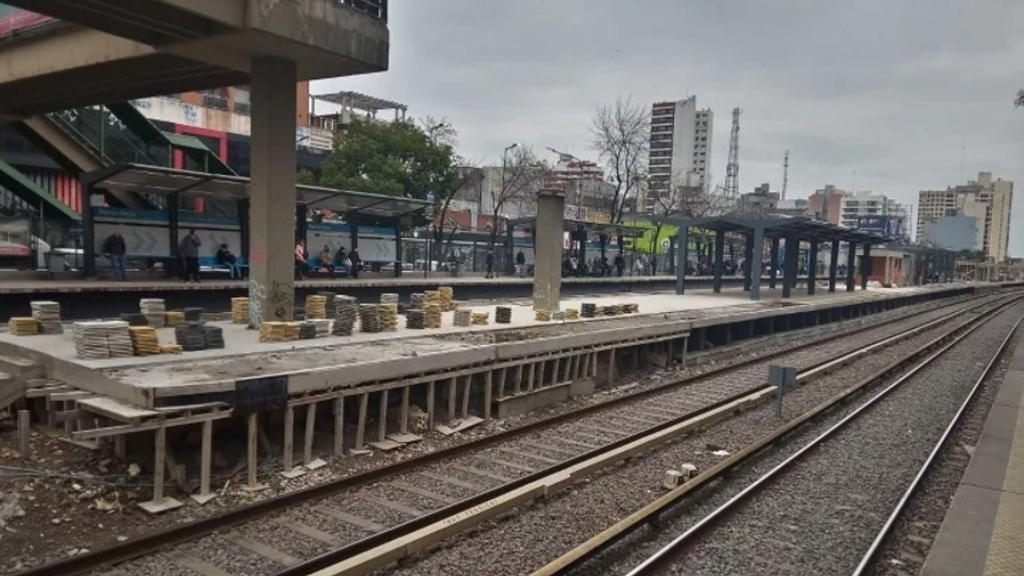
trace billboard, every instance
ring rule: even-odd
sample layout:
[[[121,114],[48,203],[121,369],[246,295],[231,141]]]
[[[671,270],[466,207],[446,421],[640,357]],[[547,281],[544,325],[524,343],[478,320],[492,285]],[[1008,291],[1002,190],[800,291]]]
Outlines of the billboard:
[[[906,236],[903,216],[868,215],[866,216],[859,216],[857,220],[857,229],[864,231],[884,235],[888,237],[901,238]]]
[[[18,217],[0,217],[0,257],[26,257],[32,254],[32,239],[29,219]]]

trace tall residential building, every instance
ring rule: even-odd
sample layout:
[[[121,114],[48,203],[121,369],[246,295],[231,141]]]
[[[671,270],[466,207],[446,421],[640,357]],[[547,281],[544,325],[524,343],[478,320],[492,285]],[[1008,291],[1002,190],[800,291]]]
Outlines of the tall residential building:
[[[649,185],[642,207],[649,212],[659,208],[659,201],[669,197],[673,185],[696,187],[706,191],[709,183],[709,169],[711,162],[713,123],[713,112],[709,109],[698,110],[695,95],[685,100],[656,103],[652,105],[649,162]]]
[[[977,234],[974,249],[983,252],[990,258],[998,262],[1007,259],[1013,194],[1013,182],[1000,179],[993,180],[991,172],[980,172],[977,181],[971,181],[964,185],[952,186],[943,191],[920,191],[919,196],[917,227],[918,238],[926,238],[930,237],[929,226],[933,223],[938,223],[948,217],[963,217],[975,219]]]

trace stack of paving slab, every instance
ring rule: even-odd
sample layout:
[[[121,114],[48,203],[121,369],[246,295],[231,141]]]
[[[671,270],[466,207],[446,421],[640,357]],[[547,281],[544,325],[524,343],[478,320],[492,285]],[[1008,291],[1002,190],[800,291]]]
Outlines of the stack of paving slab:
[[[537,321],[546,322],[551,321],[551,312],[544,310],[537,310],[535,313],[535,320]]]
[[[300,329],[299,340],[310,340],[316,338],[316,326],[310,321],[305,321],[300,324]]]
[[[356,320],[358,316],[358,300],[352,297],[339,295],[335,299],[335,305],[336,313],[332,328],[332,334],[336,336],[351,336],[353,332]]]
[[[359,307],[360,331],[366,333],[377,333],[381,331],[380,320],[380,313],[378,305],[374,304],[361,304]]]
[[[123,321],[128,322],[130,327],[149,327],[148,319],[144,314],[138,313],[122,313],[119,318]]]
[[[320,295],[311,295],[306,297],[305,308],[305,320],[318,319],[323,319],[327,318],[327,297]]]
[[[573,308],[569,308],[565,310],[565,318],[568,320],[575,320],[579,319],[580,315],[580,310]]]
[[[107,333],[106,322],[78,322],[73,324],[73,333],[76,352],[76,358],[90,360],[110,358],[110,351],[107,342]]]
[[[149,325],[155,328],[163,328],[166,324],[166,310],[165,301],[161,299],[146,298],[140,300],[140,311],[146,318]]]
[[[197,322],[202,321],[202,317],[204,309],[200,307],[185,307],[182,312],[185,321],[190,322]]]
[[[167,327],[175,327],[186,322],[185,314],[181,311],[167,311],[165,314],[165,323]]]
[[[381,331],[390,332],[397,331],[398,325],[398,303],[387,303],[378,305],[378,314]]]
[[[313,320],[307,320],[306,323],[312,325],[314,330],[312,337],[317,339],[329,337],[331,330],[331,320],[327,319],[315,319]]]
[[[595,318],[597,313],[597,308],[596,304],[590,303],[583,303],[581,310],[581,316],[584,318]]]
[[[31,304],[32,316],[39,324],[39,329],[42,334],[50,335],[63,333],[63,328],[60,321],[60,303],[52,301],[33,301]]]
[[[424,308],[424,324],[427,329],[437,329],[441,328],[442,322],[442,313],[440,304],[434,303],[427,303]]]
[[[19,336],[36,335],[40,333],[40,327],[39,323],[36,319],[29,317],[10,317],[8,324],[8,329],[10,333]]]
[[[454,292],[452,287],[446,286],[438,287],[439,302],[441,305],[443,311],[448,312],[453,311],[457,308],[454,299]]]
[[[223,333],[223,329],[217,326],[205,325],[204,329],[207,349],[221,349],[225,348],[225,343]]]
[[[325,312],[324,319],[334,319],[336,316],[336,293],[323,291],[317,294],[325,298]]]
[[[236,297],[231,299],[231,321],[235,324],[249,324],[249,311],[250,301],[248,297]]]
[[[423,310],[415,309],[411,309],[406,312],[406,329],[421,330],[425,328],[425,313]]]
[[[134,354],[140,356],[146,356],[162,354],[162,350],[157,333],[155,328],[148,326],[129,326],[129,333],[133,348]]]
[[[639,304],[633,303],[627,303],[622,306],[623,313],[628,314],[634,314],[639,312]]]
[[[260,327],[260,342],[285,342],[288,338],[288,334],[287,323],[283,322],[263,322]]]
[[[565,321],[566,319],[566,315],[564,311],[557,311],[552,314],[552,319],[555,321]]]
[[[490,313],[488,312],[473,312],[471,315],[471,323],[474,325],[488,325],[489,321]]]
[[[130,336],[128,323],[121,321],[112,321],[107,323],[107,343],[111,358],[126,357],[130,357],[134,355],[134,350]]]
[[[380,297],[380,304],[393,304],[398,305],[400,301],[399,294],[395,293],[382,293]]]
[[[467,309],[455,309],[453,317],[453,322],[454,326],[459,327],[467,327],[470,325],[471,317],[471,310]]]
[[[426,293],[413,293],[410,297],[410,308],[417,310],[423,310],[426,303]]]
[[[512,316],[512,311],[511,307],[505,306],[497,306],[495,313],[495,322],[498,324],[510,324]]]
[[[203,324],[198,322],[186,322],[175,326],[175,334],[176,342],[185,352],[205,350],[207,348],[206,341],[205,328]]]

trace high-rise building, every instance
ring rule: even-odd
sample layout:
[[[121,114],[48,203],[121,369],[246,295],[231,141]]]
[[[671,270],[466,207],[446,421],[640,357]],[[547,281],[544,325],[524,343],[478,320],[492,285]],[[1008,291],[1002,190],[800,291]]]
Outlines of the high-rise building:
[[[649,185],[642,207],[648,211],[654,211],[659,205],[659,200],[670,197],[673,185],[699,188],[706,191],[709,183],[709,169],[711,162],[713,123],[713,112],[709,109],[698,110],[695,96],[680,101],[656,103],[652,105],[649,162]]]
[[[952,186],[943,191],[920,191],[919,196],[917,227],[918,239],[929,238],[929,226],[933,223],[937,223],[948,217],[966,217],[975,219],[977,237],[974,248],[997,262],[1005,260],[1009,256],[1008,249],[1013,193],[1013,182],[1000,179],[993,180],[991,172],[980,172],[977,181],[971,181],[964,185]]]
[[[833,224],[855,229],[867,229],[904,239],[909,239],[908,213],[907,208],[886,195],[868,191],[850,192],[839,189],[832,185],[827,185],[822,189],[817,190],[808,200],[809,210],[819,218]]]

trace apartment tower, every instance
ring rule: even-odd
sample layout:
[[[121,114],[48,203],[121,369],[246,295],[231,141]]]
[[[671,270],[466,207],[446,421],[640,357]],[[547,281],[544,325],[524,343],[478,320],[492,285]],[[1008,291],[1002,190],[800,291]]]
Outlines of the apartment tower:
[[[650,212],[662,210],[665,199],[671,197],[672,186],[696,187],[706,191],[709,183],[713,126],[713,112],[709,109],[698,110],[695,96],[680,101],[656,103],[652,105],[649,162],[649,187],[641,207]]]
[[[1013,181],[993,180],[991,172],[980,172],[977,180],[940,191],[920,191],[917,224],[917,238],[922,239],[929,238],[928,226],[942,222],[945,218],[973,218],[978,236],[973,249],[984,252],[986,256],[998,262],[1005,260],[1009,256],[1008,249],[1013,193]]]

